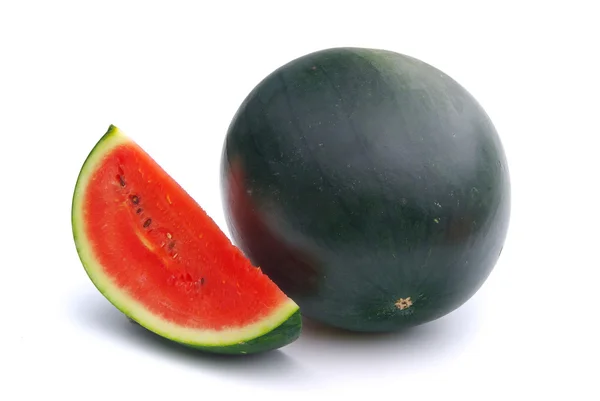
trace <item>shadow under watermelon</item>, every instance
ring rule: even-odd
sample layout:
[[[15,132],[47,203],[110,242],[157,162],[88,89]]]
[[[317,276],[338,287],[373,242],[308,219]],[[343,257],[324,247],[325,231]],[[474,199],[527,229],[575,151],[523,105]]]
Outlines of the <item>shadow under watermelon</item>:
[[[262,378],[272,383],[274,378],[280,379],[290,385],[290,380],[294,377],[302,377],[306,380],[311,375],[296,360],[287,354],[284,349],[280,349],[258,354],[242,355],[224,355],[205,352],[182,345],[162,337],[148,330],[131,320],[123,314],[99,294],[88,291],[81,294],[76,294],[71,303],[70,315],[74,322],[81,327],[109,337],[113,340],[125,343],[129,346],[142,348],[163,357],[191,366],[210,369],[230,376],[235,375],[242,379],[256,380]]]

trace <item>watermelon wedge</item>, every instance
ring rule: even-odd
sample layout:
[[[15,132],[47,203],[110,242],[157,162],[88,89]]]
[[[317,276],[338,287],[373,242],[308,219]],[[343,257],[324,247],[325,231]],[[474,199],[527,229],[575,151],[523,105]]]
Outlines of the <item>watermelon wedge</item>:
[[[299,337],[302,325],[299,306],[278,288],[259,268],[254,266],[182,187],[170,176],[135,142],[112,124],[87,157],[78,176],[72,202],[72,226],[75,245],[82,264],[93,284],[114,306],[131,319],[152,332],[178,343],[210,352],[230,354],[248,354],[273,350],[289,344]]]

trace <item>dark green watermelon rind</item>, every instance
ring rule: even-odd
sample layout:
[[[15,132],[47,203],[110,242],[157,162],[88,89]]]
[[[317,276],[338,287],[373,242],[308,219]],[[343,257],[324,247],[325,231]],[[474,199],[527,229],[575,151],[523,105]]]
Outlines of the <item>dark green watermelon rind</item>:
[[[301,331],[302,324],[301,313],[297,310],[277,328],[265,334],[245,342],[224,346],[188,346],[192,348],[204,351],[209,351],[215,353],[236,355],[241,354],[252,354],[264,352],[283,347],[293,342],[299,338]]]
[[[240,106],[228,130],[223,150],[221,173],[227,224],[237,246],[301,307],[303,315],[326,324],[353,331],[394,331],[429,322],[452,312],[470,299],[488,279],[502,251],[510,219],[510,179],[506,156],[493,122],[473,96],[445,73],[411,57],[376,49],[336,48],[305,55],[277,69],[254,88]],[[401,309],[395,305],[399,299],[411,299],[411,307]],[[238,188],[233,196],[229,187],[233,181]]]
[[[208,346],[194,345],[179,341],[175,339],[167,339],[191,349],[229,355],[236,355],[253,354],[265,352],[280,348],[290,344],[298,339],[300,335],[302,326],[302,316],[299,309],[277,328],[265,334],[250,340],[234,344],[223,346]],[[131,322],[136,324],[144,329],[149,331],[158,336],[158,334],[140,324],[140,323],[129,317],[128,318]],[[128,315],[121,310],[126,316]]]
[[[122,134],[117,127],[112,125],[90,152],[79,174],[72,203],[72,222],[73,236],[77,252],[84,269],[95,287],[112,305],[131,320],[148,330],[166,339],[195,349],[222,354],[252,354],[277,349],[289,344],[298,338],[302,328],[299,307],[290,299],[270,315],[248,327],[220,333],[210,330],[205,333],[201,330],[194,330],[200,338],[192,338],[189,333],[189,329],[183,328],[161,319],[147,310],[126,293],[114,285],[111,279],[103,273],[101,265],[95,260],[91,246],[87,244],[83,220],[78,207],[87,177],[93,172],[94,166],[102,158],[105,146],[110,149],[109,141],[126,143],[129,139]]]

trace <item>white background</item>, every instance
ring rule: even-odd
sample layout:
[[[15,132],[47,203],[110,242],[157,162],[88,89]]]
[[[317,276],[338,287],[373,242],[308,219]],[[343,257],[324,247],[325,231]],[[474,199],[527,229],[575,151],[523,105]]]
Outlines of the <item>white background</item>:
[[[332,399],[357,395],[363,399],[523,399],[542,400],[554,395],[580,400],[598,400],[598,352],[600,212],[598,150],[600,107],[599,18],[592,2],[440,2],[412,1],[341,3],[322,1],[237,2],[127,1],[72,2],[56,1],[1,1],[0,6],[0,330],[0,400],[191,399]],[[306,325],[301,339],[277,352],[248,358],[216,358],[171,347],[131,325],[95,289],[82,269],[71,237],[70,202],[78,172],[86,155],[111,123],[118,126],[143,146],[225,229],[220,200],[218,169],[223,136],[238,105],[257,82],[279,65],[308,52],[334,46],[360,46],[385,48],[418,57],[447,72],[470,90],[490,114],[500,134],[508,156],[513,192],[512,220],[505,250],[493,274],[476,296],[454,313],[406,334],[369,336],[335,334]]]

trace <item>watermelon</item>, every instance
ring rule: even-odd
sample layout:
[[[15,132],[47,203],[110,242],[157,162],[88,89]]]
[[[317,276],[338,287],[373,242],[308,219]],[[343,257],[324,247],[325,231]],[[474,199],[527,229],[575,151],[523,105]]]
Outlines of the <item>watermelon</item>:
[[[76,249],[87,274],[97,289],[128,318],[153,332],[174,342],[209,352],[228,354],[250,354],[280,348],[296,340],[301,333],[301,319],[298,305],[285,294],[257,267],[253,266],[207,214],[138,144],[112,124],[84,161],[75,188],[72,205],[72,227]]]
[[[393,331],[433,321],[452,312],[472,297],[490,276],[503,248],[510,220],[510,180],[506,156],[498,133],[486,111],[466,89],[444,72],[418,59],[387,50],[362,48],[330,48],[310,53],[286,63],[264,78],[245,98],[231,121],[224,143],[221,166],[223,205],[234,243],[286,293],[298,303],[304,316],[331,326],[354,331]]]

